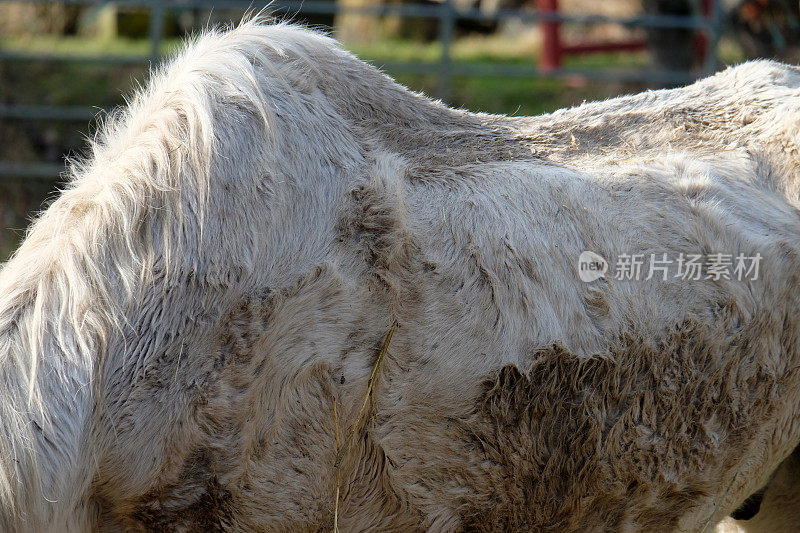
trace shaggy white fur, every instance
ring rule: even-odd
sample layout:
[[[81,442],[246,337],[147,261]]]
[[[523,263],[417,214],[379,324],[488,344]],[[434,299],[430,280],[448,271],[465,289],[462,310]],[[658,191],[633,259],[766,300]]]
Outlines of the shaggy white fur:
[[[297,27],[253,20],[227,32],[208,31],[153,76],[148,86],[104,126],[87,159],[72,165],[70,185],[32,226],[24,243],[0,273],[0,526],[3,531],[78,531],[95,529],[277,531],[331,528],[336,514],[341,530],[702,530],[712,528],[766,481],[800,441],[800,377],[798,164],[800,71],[774,62],[747,63],[680,90],[649,92],[526,119],[470,114],[408,91],[323,36]],[[579,280],[576,261],[585,249],[611,260],[623,254],[742,254],[762,257],[758,279]],[[394,320],[400,323],[381,365],[364,420],[358,418],[379,346]],[[356,420],[356,437],[336,468],[336,435]],[[793,469],[774,477],[789,487]]]

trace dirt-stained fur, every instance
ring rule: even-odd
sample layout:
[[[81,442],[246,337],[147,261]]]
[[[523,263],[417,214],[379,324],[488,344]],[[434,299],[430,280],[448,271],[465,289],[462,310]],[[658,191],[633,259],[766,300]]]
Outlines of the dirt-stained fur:
[[[152,76],[151,82],[105,125],[85,160],[72,163],[70,184],[32,226],[24,243],[0,274],[0,531],[119,531],[433,531],[500,530],[587,531],[731,531],[798,526],[793,508],[800,477],[791,453],[800,442],[799,205],[800,72],[793,67],[765,61],[741,65],[681,89],[650,92],[533,117],[512,118],[456,111],[398,85],[320,34],[290,25],[253,20],[231,30],[206,32]],[[681,279],[672,275],[626,280],[612,274],[588,283],[578,277],[578,257],[589,250],[613,263],[622,253],[671,257],[719,253],[761,257],[758,277]],[[748,521],[725,518],[759,490],[762,510]],[[398,323],[383,358],[379,352],[393,323]]]
[[[677,528],[680,517],[715,490],[713,479],[730,466],[725,459],[744,455],[752,439],[751,428],[764,420],[775,420],[771,398],[779,397],[798,375],[799,367],[779,376],[767,367],[740,367],[750,354],[755,330],[776,326],[757,321],[732,329],[730,314],[709,325],[689,322],[678,325],[656,344],[628,335],[612,341],[606,352],[581,358],[558,344],[535,352],[531,368],[523,375],[514,365],[503,368],[495,379],[486,380],[478,419],[470,424],[477,450],[485,455],[486,473],[496,497],[481,501],[467,513],[471,530],[584,530],[590,523],[594,529],[670,530]],[[748,409],[740,411],[741,393],[754,399]],[[780,346],[787,353],[797,352],[796,345]],[[786,324],[795,322],[794,317],[776,316]],[[638,506],[625,505],[633,501],[648,502]]]

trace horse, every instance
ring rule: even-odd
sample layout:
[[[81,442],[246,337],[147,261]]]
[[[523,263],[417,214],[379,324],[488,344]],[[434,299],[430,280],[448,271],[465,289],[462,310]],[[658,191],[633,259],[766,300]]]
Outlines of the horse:
[[[799,196],[800,70],[768,60],[741,64],[683,88],[645,92],[532,117],[510,117],[461,111],[409,90],[316,31],[254,17],[229,30],[207,30],[156,71],[126,106],[107,117],[85,156],[70,160],[66,187],[30,227],[22,244],[0,273],[0,528],[4,531],[175,530],[208,531],[710,530],[748,526],[727,516],[765,486],[763,511],[786,516],[786,499],[770,497],[794,485],[791,453],[800,441],[800,240]]]

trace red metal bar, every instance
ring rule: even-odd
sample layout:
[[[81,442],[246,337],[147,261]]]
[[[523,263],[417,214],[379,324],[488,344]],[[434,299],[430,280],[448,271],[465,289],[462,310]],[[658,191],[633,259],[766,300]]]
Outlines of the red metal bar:
[[[560,68],[562,63],[562,49],[560,39],[560,22],[542,22],[543,44],[543,51],[540,65],[541,69],[546,71]],[[537,9],[546,13],[558,13],[558,0],[536,0]]]
[[[646,44],[644,40],[636,40],[621,42],[581,43],[570,45],[562,44],[560,34],[561,24],[557,22],[542,22],[543,46],[540,68],[545,71],[561,68],[565,55],[601,52],[628,51],[636,51],[646,49]],[[536,0],[536,8],[545,13],[552,13],[557,14],[559,10],[558,0]]]
[[[540,68],[545,71],[561,68],[565,56],[570,55],[603,52],[632,51],[646,50],[647,44],[645,40],[633,40],[617,42],[607,42],[563,44],[560,37],[561,22],[542,22],[543,46]],[[708,52],[708,37],[702,32],[697,32],[693,39],[696,52],[701,59],[705,57]],[[558,0],[536,0],[536,7],[540,12],[557,14],[559,11]],[[701,7],[703,15],[707,17],[711,15],[714,0],[701,0]]]
[[[582,43],[567,45],[562,45],[561,50],[563,55],[570,55],[601,52],[632,51],[638,51],[646,49],[647,45],[646,40],[630,40],[632,41],[610,42]]]
[[[709,40],[708,35],[703,31],[697,31],[694,36],[693,43],[695,50],[695,52],[701,61],[704,60],[708,52],[709,44],[708,46]],[[710,17],[712,12],[712,4],[713,0],[702,0],[701,6],[702,12],[705,17]]]

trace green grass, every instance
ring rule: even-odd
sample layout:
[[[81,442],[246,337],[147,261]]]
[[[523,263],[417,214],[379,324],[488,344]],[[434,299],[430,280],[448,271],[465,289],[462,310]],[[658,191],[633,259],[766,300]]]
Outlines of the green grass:
[[[144,67],[130,66],[122,67],[80,63],[26,64],[26,71],[15,76],[16,67],[9,64],[6,83],[0,83],[0,96],[17,103],[64,105],[92,105],[107,107],[122,103],[121,94],[130,93],[135,78],[141,80],[145,75]],[[452,105],[485,112],[522,115],[537,114],[589,100],[606,97],[631,90],[615,84],[576,84],[558,80],[463,76],[453,79],[447,101]],[[0,39],[0,48],[28,53],[42,53],[73,56],[109,55],[144,57],[149,54],[149,42],[145,39],[95,39],[70,36],[33,36]],[[473,64],[518,65],[536,66],[539,54],[539,44],[535,40],[477,36],[459,39],[454,42],[451,51],[452,62],[468,69]],[[356,55],[380,67],[386,63],[414,61],[436,65],[441,55],[440,44],[403,40],[384,40],[365,46],[350,47]],[[570,58],[566,66],[581,67],[625,66],[629,67],[646,66],[646,54],[608,54]],[[438,75],[392,73],[398,81],[415,90],[438,97]],[[172,39],[163,42],[162,53],[168,54],[180,46],[180,40]],[[9,84],[18,86],[9,93]],[[23,79],[37,80],[28,84]]]
[[[6,81],[0,80],[0,99],[17,103],[111,107],[122,102],[122,94],[130,94],[135,81],[145,78],[145,66],[116,66],[76,63],[31,65],[25,66],[28,70],[15,76],[15,66],[7,66]],[[640,90],[645,85],[634,85],[542,79],[464,76],[453,78],[446,101],[451,105],[476,111],[514,115],[531,115],[549,112],[559,108]],[[28,53],[43,53],[74,56],[107,55],[146,57],[151,52],[148,39],[99,39],[71,36],[31,36],[0,39],[0,48]],[[470,65],[479,64],[536,66],[540,52],[539,41],[533,38],[513,38],[494,35],[465,37],[456,40],[451,49],[452,62],[468,70]],[[350,47],[357,56],[379,67],[387,63],[406,62],[422,62],[436,65],[441,56],[441,46],[436,42],[387,39],[370,44]],[[640,52],[583,55],[568,58],[565,66],[576,68],[647,68],[648,54]],[[387,70],[400,82],[412,89],[439,97],[439,83],[437,74],[417,74],[397,73]],[[737,63],[744,59],[741,49],[729,41],[723,40],[720,47],[721,64]],[[180,39],[169,39],[162,43],[161,53],[170,54],[180,47]],[[22,78],[36,81],[27,84]],[[9,86],[15,86],[12,93],[8,92]]]
[[[0,39],[0,48],[7,50],[29,53],[58,54],[73,56],[108,55],[133,57],[138,56],[148,56],[150,52],[150,42],[146,39],[133,39],[121,37],[110,39],[101,39],[76,36],[40,35],[33,36],[11,36]],[[168,53],[178,48],[181,41],[177,39],[168,39],[163,42],[161,48],[162,53]]]
[[[509,78],[481,76],[456,76],[451,82],[447,100],[449,104],[475,111],[516,115],[534,115],[552,111],[559,108],[578,104],[585,100],[601,99],[632,90],[616,84],[578,83],[554,79]],[[540,51],[538,42],[528,39],[511,39],[498,36],[476,36],[456,40],[451,50],[452,63],[469,70],[470,65],[536,66]],[[405,61],[418,61],[436,64],[441,56],[441,46],[437,43],[423,43],[410,41],[388,40],[365,46],[350,47],[356,55],[380,67],[385,63]],[[601,67],[606,66],[645,67],[648,59],[644,53],[630,54],[606,54],[568,58],[566,67]],[[438,76],[434,74],[420,74],[392,73],[398,81],[411,88],[438,97]]]

